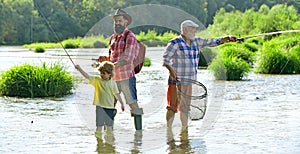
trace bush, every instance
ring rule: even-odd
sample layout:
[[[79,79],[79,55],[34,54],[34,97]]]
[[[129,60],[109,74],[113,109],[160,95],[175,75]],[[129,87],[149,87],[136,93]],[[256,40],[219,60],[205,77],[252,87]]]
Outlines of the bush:
[[[166,46],[167,44],[167,42],[163,42],[154,40],[149,40],[151,41],[143,41],[142,43],[146,45],[148,47],[157,47]]]
[[[153,40],[157,40],[156,37],[157,37],[157,33],[153,30],[148,30],[148,32],[147,33],[143,32],[141,32],[137,35],[136,36],[137,39],[142,42],[147,41]]]
[[[0,75],[1,80],[0,81],[0,95],[10,96],[15,97],[15,96],[20,97],[32,97],[30,98],[39,97],[60,97],[64,95],[70,94],[73,87],[73,77],[70,73],[66,72],[64,66],[57,63],[49,65],[47,65],[44,62],[42,66],[33,66],[28,64],[24,64],[19,66],[15,66],[11,68],[5,72]]]
[[[99,41],[95,41],[93,45],[94,48],[105,48],[106,46],[106,44]]]
[[[179,35],[170,31],[163,34],[164,35],[157,34],[155,30],[150,30],[146,33],[144,32],[140,32],[137,36],[136,34],[137,39],[145,44],[147,45],[145,46],[151,47],[166,46],[169,40],[170,40]]]
[[[258,46],[256,44],[252,43],[243,43],[243,46],[247,49],[252,52],[257,52],[258,50]]]
[[[108,46],[109,42],[109,37],[107,38],[103,38],[105,37],[101,35],[99,36],[88,36],[83,38],[80,45],[81,48],[104,48]]]
[[[254,38],[250,38],[245,41],[247,43],[254,43],[256,45],[262,45],[264,41],[263,37],[252,37]]]
[[[217,56],[212,62],[209,66],[208,69],[212,70],[214,73],[215,78],[218,80],[242,80],[245,75],[249,72],[250,72],[250,66],[254,61],[254,53],[253,53],[246,48],[242,44],[232,43],[227,43],[220,46],[220,52]]]
[[[296,36],[283,36],[276,38],[264,43],[264,44],[260,52],[259,60],[258,60],[255,72],[259,73],[268,74],[288,74],[299,73],[300,71],[300,50],[299,45],[300,45],[299,41],[300,37],[299,35],[294,35]]]
[[[34,52],[39,53],[44,53],[45,52],[45,48],[41,46],[37,46],[34,50]]]
[[[231,43],[227,43],[220,46],[221,53],[221,56],[226,57],[234,57],[239,58],[244,60],[248,63],[252,65],[253,64],[255,59],[254,58],[255,54],[249,50],[243,44]]]
[[[79,37],[77,38],[70,38],[61,42],[63,44],[64,48],[69,49],[79,48],[80,44],[80,43],[82,40],[83,39]]]
[[[145,57],[145,58],[143,66],[147,66],[147,67],[151,66],[151,61],[149,57]]]
[[[290,53],[293,65],[294,65],[294,73],[295,73],[299,74],[300,72],[300,46],[298,46],[300,45],[296,46],[290,49]]]
[[[213,70],[213,73],[216,79],[219,80],[242,80],[246,73],[250,72],[250,68],[249,64],[245,61],[239,58],[233,57],[224,57],[218,56],[211,64],[208,68],[208,69]]]
[[[62,46],[58,43],[51,43],[45,42],[41,42],[39,43],[25,44],[21,47],[32,49],[34,49],[38,47],[44,47],[45,49],[50,48],[58,48]]]
[[[79,47],[74,44],[70,43],[66,43],[64,46],[64,48],[68,49],[72,49],[77,48]]]
[[[288,57],[285,55],[283,51],[275,47],[268,47],[268,48],[261,51],[260,55],[256,69],[255,73],[270,74],[289,74],[293,72],[293,67],[292,63],[289,63]]]

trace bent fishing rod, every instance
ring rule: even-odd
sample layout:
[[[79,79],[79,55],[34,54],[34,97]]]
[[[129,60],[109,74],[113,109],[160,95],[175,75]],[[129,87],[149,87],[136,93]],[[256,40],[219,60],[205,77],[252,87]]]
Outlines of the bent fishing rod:
[[[273,32],[258,34],[247,36],[239,38],[237,38],[237,41],[240,42],[244,42],[245,39],[256,37],[262,36],[266,36],[279,34],[288,33],[295,33],[300,32],[300,30],[284,30],[286,31],[281,31]]]
[[[64,51],[67,55],[70,60],[74,66],[75,68],[75,64],[71,57],[63,45],[59,38],[57,34],[52,27],[49,22],[46,18],[43,13],[40,9],[40,7],[37,1],[35,0],[33,0],[34,3],[37,9],[37,10],[45,21],[47,25],[50,30],[54,35],[56,39],[57,43],[58,41],[59,43],[63,49]]]

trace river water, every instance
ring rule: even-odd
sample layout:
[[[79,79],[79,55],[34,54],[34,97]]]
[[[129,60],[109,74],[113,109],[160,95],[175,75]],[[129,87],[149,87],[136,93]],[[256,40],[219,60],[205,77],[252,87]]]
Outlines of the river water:
[[[17,47],[0,47],[0,73],[15,65],[26,63],[38,64],[44,61],[55,62],[59,61],[66,64],[78,81],[72,95],[61,98],[30,99],[20,98],[0,97],[0,153],[251,153],[300,153],[300,75],[264,75],[250,73],[245,81],[216,81],[208,70],[199,70],[198,80],[208,88],[208,108],[204,119],[197,121],[190,121],[188,130],[181,130],[178,116],[177,114],[171,131],[166,129],[165,115],[167,80],[168,72],[161,65],[161,56],[164,48],[149,48],[147,54],[152,60],[152,67],[144,67],[141,73],[137,75],[137,84],[139,104],[144,109],[143,122],[143,131],[134,131],[133,119],[130,115],[129,106],[125,107],[125,112],[120,112],[120,106],[117,105],[118,112],[115,121],[114,134],[103,134],[103,139],[96,139],[94,135],[95,127],[95,108],[92,104],[93,94],[93,89],[73,67],[72,64],[61,49],[53,49],[43,53],[36,53]],[[88,59],[94,58],[101,54],[105,54],[106,50],[86,49],[74,49],[68,51],[76,64],[80,64],[89,74],[97,74],[95,70],[90,67],[92,61]]]

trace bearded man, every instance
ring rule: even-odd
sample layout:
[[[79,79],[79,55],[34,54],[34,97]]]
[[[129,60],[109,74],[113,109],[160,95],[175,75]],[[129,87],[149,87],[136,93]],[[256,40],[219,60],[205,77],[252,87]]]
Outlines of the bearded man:
[[[143,110],[139,106],[137,102],[138,100],[137,98],[136,81],[134,69],[134,65],[133,60],[137,57],[139,50],[139,46],[135,34],[126,27],[131,24],[132,20],[131,16],[121,9],[117,9],[114,15],[111,16],[114,22],[114,33],[111,37],[109,47],[109,60],[114,63],[115,67],[114,71],[114,75],[112,79],[116,82],[120,92],[124,95],[126,102],[131,109],[131,114],[134,118],[135,130],[142,130],[142,118]]]
[[[173,122],[175,113],[180,112],[180,118],[183,128],[186,128],[188,123],[188,113],[190,110],[190,99],[181,98],[180,101],[177,96],[177,92],[176,83],[178,78],[185,78],[193,80],[197,80],[197,72],[198,64],[200,56],[200,50],[205,47],[214,47],[227,42],[234,42],[238,39],[233,36],[229,36],[218,38],[204,38],[196,37],[195,35],[197,31],[198,24],[190,20],[186,20],[181,23],[181,35],[169,41],[163,56],[163,65],[168,69],[169,73],[167,97],[167,114],[166,112],[167,127],[172,127]],[[180,91],[190,96],[192,92],[192,85],[180,85]]]

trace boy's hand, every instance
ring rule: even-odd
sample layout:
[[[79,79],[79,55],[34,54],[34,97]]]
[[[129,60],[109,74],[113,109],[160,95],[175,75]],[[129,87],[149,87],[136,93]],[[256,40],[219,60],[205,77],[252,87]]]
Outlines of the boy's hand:
[[[75,65],[75,69],[78,69],[76,70],[80,69],[80,66],[79,65]]]

